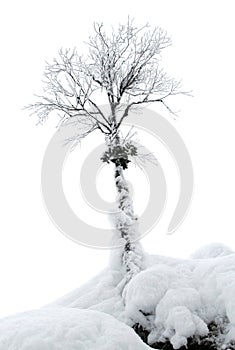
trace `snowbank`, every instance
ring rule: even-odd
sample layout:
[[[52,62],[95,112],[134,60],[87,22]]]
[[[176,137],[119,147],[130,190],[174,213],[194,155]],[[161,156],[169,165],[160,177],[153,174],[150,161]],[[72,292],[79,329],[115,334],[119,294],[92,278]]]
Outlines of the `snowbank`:
[[[54,350],[121,349],[149,349],[134,332],[130,327],[139,325],[147,332],[149,345],[170,342],[175,349],[187,344],[190,338],[207,336],[211,323],[221,324],[222,333],[216,335],[219,345],[235,341],[235,254],[229,249],[221,245],[215,244],[202,248],[188,260],[159,256],[146,256],[146,269],[136,275],[126,287],[123,301],[121,283],[123,275],[117,265],[113,264],[85,285],[40,310],[21,314],[0,320],[0,350]]]
[[[106,270],[87,284],[50,305],[52,307],[59,306],[86,308],[101,311],[112,315],[117,319],[131,326],[139,324],[149,331],[148,341],[150,345],[159,342],[164,342],[169,340],[175,349],[186,344],[189,337],[198,336],[202,337],[208,335],[208,325],[216,320],[227,319],[228,323],[225,330],[224,341],[228,342],[235,339],[235,255],[229,248],[219,244],[213,244],[200,248],[191,259],[179,259],[155,255],[146,257],[146,269],[138,274],[131,280],[126,289],[124,304],[118,287],[121,277],[116,266]]]
[[[112,349],[119,350],[146,350],[150,348],[141,341],[141,340],[131,328],[120,322],[108,315],[100,312],[65,308],[45,308],[40,310],[23,313],[0,320],[0,350],[63,350],[67,349],[72,350],[108,350]]]
[[[125,322],[125,309],[123,301],[118,285],[122,278],[122,274],[119,272],[108,268],[82,286],[69,293],[52,303],[46,305],[47,308],[52,307],[66,307],[73,308],[94,310],[103,312],[111,315],[120,321]]]
[[[209,333],[207,325],[219,318],[224,318],[228,319],[228,323],[226,333],[226,341],[235,340],[235,254],[229,254],[229,255],[206,259],[204,255],[204,259],[177,260],[155,257],[157,264],[153,263],[154,257],[151,258],[151,266],[134,277],[128,286],[126,296],[126,314],[129,319],[129,325],[138,323],[144,326],[150,333],[148,339],[149,344],[152,344],[169,340],[175,349],[187,344],[187,338],[195,336],[205,336]]]

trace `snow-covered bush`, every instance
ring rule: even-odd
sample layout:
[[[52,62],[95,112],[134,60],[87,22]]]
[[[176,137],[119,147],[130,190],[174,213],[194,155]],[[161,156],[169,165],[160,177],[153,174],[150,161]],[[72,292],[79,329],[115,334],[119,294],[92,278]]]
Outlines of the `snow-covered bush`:
[[[169,339],[175,349],[177,349],[184,345],[187,345],[187,338],[197,335],[202,337],[207,335],[209,331],[205,322],[201,319],[200,310],[202,309],[202,305],[199,293],[193,288],[175,288],[173,289],[169,289],[156,307],[156,315],[154,323],[156,327],[149,335],[149,344],[153,343],[157,341],[161,341],[163,342]]]
[[[194,337],[205,337],[209,332],[208,326],[219,318],[229,321],[224,332],[224,342],[228,343],[235,340],[235,254],[229,254],[229,255],[206,259],[175,260],[157,257],[157,265],[154,264],[134,277],[128,286],[126,294],[126,313],[129,324],[134,326],[138,324],[148,332],[148,344],[164,343],[168,341],[177,349],[187,344],[188,339]]]

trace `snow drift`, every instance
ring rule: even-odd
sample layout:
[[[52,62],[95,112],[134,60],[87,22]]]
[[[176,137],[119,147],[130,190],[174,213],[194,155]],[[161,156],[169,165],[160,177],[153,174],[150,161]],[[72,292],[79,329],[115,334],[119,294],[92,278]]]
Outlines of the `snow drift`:
[[[219,330],[214,337],[215,342],[218,349],[226,348],[225,345],[235,341],[235,255],[229,248],[217,245],[208,246],[198,251],[192,258],[185,260],[159,256],[146,256],[146,268],[131,279],[126,287],[123,299],[120,286],[123,277],[119,266],[115,263],[83,286],[42,309],[10,317],[0,320],[0,350],[61,350],[66,348],[70,350],[105,349],[148,349],[152,346],[159,348],[158,344],[169,342],[175,350],[183,346],[187,346],[190,339],[202,339],[210,335],[210,324],[215,325]],[[145,329],[146,339],[149,345],[144,344],[131,328],[138,329]]]
[[[112,349],[119,350],[144,350],[149,349],[131,328],[120,322],[108,315],[100,312],[65,308],[54,308],[49,310],[45,309],[28,312],[4,319],[0,321],[0,350],[66,350],[108,350]]]
[[[149,332],[148,341],[150,345],[160,342],[170,341],[175,349],[187,344],[187,339],[194,336],[204,337],[209,333],[208,325],[212,322],[223,323],[224,332],[217,341],[221,343],[228,343],[235,339],[235,255],[229,248],[219,244],[211,244],[198,250],[191,259],[178,259],[161,256],[146,256],[146,269],[138,274],[131,280],[126,289],[124,302],[121,298],[118,288],[118,283],[121,278],[117,265],[113,265],[113,269],[108,269],[86,285],[55,302],[51,306],[61,306],[85,308],[102,311],[111,315],[132,327],[138,323]],[[195,257],[200,255],[200,259]]]

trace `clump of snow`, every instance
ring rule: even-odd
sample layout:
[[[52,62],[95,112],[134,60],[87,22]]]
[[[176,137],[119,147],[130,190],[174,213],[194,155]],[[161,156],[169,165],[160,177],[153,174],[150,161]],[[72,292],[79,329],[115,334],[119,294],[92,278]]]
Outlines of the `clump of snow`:
[[[194,335],[204,336],[208,334],[208,329],[206,324],[199,316],[202,305],[199,293],[193,288],[176,288],[174,289],[169,289],[156,307],[155,313],[156,315],[154,323],[156,328],[149,336],[149,343],[160,341],[170,340],[174,348],[177,349],[187,344],[187,338],[188,338]]]
[[[191,256],[191,258],[196,259],[203,259],[212,258],[230,255],[230,254],[234,254],[234,253],[230,248],[223,244],[219,243],[212,243],[207,245],[206,245],[195,251]]]
[[[151,258],[151,266],[134,277],[127,287],[126,298],[126,315],[129,319],[129,324],[139,323],[145,327],[150,333],[148,339],[149,344],[166,341],[169,340],[175,349],[187,344],[187,338],[195,336],[206,336],[208,333],[207,325],[218,317],[226,317],[229,321],[229,332],[226,337],[226,341],[235,340],[235,297],[235,254],[206,259],[175,260],[158,257],[156,257],[157,265],[153,265],[154,258]]]
[[[147,328],[148,324],[144,314],[151,314],[154,310],[157,304],[161,299],[164,295],[169,287],[171,279],[174,277],[171,268],[162,264],[153,267],[145,270],[141,272],[132,279],[129,284],[126,290],[126,313],[127,317],[131,319],[135,323],[140,323]]]
[[[119,350],[146,350],[150,348],[141,341],[141,340],[131,328],[108,315],[100,312],[94,311],[64,308],[45,308],[40,310],[23,313],[0,320],[0,350],[63,350],[67,349],[72,350],[108,350],[112,349]]]

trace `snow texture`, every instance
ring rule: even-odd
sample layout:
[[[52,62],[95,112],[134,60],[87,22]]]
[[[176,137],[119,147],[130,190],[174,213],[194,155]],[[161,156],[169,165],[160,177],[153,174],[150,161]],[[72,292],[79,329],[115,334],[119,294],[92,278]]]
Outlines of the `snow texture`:
[[[191,256],[191,258],[197,259],[201,259],[210,258],[216,257],[229,255],[234,253],[230,248],[225,245],[218,243],[213,243],[206,245],[194,252]]]
[[[114,256],[120,253],[116,250],[111,260],[112,265],[83,286],[40,310],[14,316],[0,320],[0,350],[7,350],[68,350],[107,349],[149,349],[130,328],[136,324],[140,324],[149,331],[148,341],[150,345],[159,342],[164,342],[169,340],[175,349],[187,344],[188,337],[197,336],[206,336],[208,332],[208,325],[216,320],[226,320],[223,337],[220,343],[224,344],[235,340],[235,254],[229,249],[221,245],[216,244],[203,248],[187,260],[165,257],[156,255],[152,256],[147,255],[145,260],[146,268],[132,278],[126,287],[125,298],[121,297],[123,275],[118,264],[118,259]]]
[[[108,350],[112,349],[119,350],[145,350],[150,348],[141,341],[141,340],[131,328],[120,322],[108,315],[100,312],[65,308],[58,308],[50,309],[44,308],[44,309],[28,312],[0,320],[0,349],[3,350],[89,350]]]
[[[132,322],[132,324],[139,323],[149,330],[150,334],[148,340],[150,345],[156,342],[163,342],[169,339],[175,349],[187,344],[187,338],[194,336],[204,336],[208,334],[208,330],[207,325],[219,317],[227,317],[229,321],[229,331],[226,337],[226,341],[234,340],[235,329],[235,254],[230,254],[206,259],[204,254],[203,259],[178,260],[167,258],[156,257],[157,262],[134,277],[128,286],[126,297],[126,314]],[[206,250],[208,255],[214,254],[214,246],[211,246],[211,252],[208,246]]]
[[[123,300],[118,286],[122,279],[122,274],[116,270],[112,270],[107,268],[102,272],[84,285],[52,303],[46,306],[47,308],[60,307],[66,307],[73,308],[94,310],[103,312],[111,315],[117,319],[123,322],[125,321],[125,310]]]

